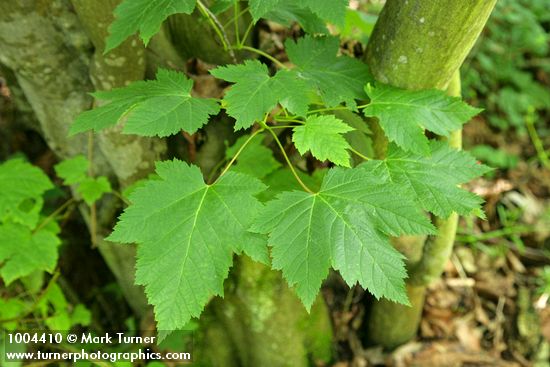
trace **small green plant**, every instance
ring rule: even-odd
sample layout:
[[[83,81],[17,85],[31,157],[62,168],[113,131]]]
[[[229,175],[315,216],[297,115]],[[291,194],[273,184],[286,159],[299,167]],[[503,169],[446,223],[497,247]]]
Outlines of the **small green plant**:
[[[105,176],[93,177],[89,176],[89,169],[90,163],[86,157],[79,155],[67,160],[65,160],[55,166],[55,170],[58,176],[63,179],[63,183],[66,185],[74,185],[76,193],[83,199],[86,204],[92,205],[103,196],[103,195],[112,192],[111,185]]]
[[[466,152],[453,149],[445,142],[429,141],[424,130],[447,137],[480,111],[438,90],[410,91],[375,82],[364,62],[339,54],[339,38],[327,35],[316,20],[330,21],[340,26],[344,25],[347,1],[303,1],[298,4],[284,0],[248,1],[253,20],[249,28],[262,17],[284,23],[297,21],[314,34],[284,43],[290,65],[284,64],[263,51],[246,45],[246,35],[231,43],[212,10],[199,1],[125,1],[116,10],[105,52],[114,48],[137,31],[145,43],[158,31],[163,20],[173,13],[190,13],[197,7],[213,27],[227,52],[248,51],[262,56],[273,68],[257,60],[247,60],[238,64],[218,67],[210,71],[213,76],[232,84],[221,100],[193,97],[191,93],[193,82],[179,71],[159,69],[155,80],[134,82],[126,87],[93,94],[103,105],[79,115],[71,129],[72,134],[93,130],[97,131],[124,122],[123,132],[145,136],[167,136],[183,131],[192,135],[222,109],[235,120],[235,131],[246,129],[249,133],[228,150],[228,162],[205,181],[199,168],[176,159],[156,163],[156,178],[139,185],[129,196],[130,202],[108,239],[115,242],[138,244],[136,282],[144,286],[149,302],[153,304],[161,338],[171,331],[185,327],[193,318],[199,316],[207,302],[214,296],[222,294],[234,254],[245,254],[280,271],[309,310],[331,268],[338,270],[349,286],[358,283],[375,295],[408,305],[404,280],[406,276],[404,257],[390,244],[390,236],[436,233],[426,211],[445,218],[452,213],[482,215],[480,198],[458,186],[489,171]],[[389,142],[387,158],[379,160],[355,148],[350,133],[370,141],[364,116],[376,118]],[[280,131],[286,131],[298,152],[326,162],[330,168],[309,176],[294,165],[281,138]],[[261,135],[273,141],[286,164],[285,169],[259,141]],[[224,0],[216,3],[221,9],[234,3]],[[242,13],[235,4],[235,24]]]
[[[59,220],[71,210],[74,199],[69,200],[49,214],[44,213],[44,197],[55,187],[41,169],[19,158],[15,158],[0,164],[0,189],[3,193],[0,200],[0,277],[6,287],[0,295],[0,327],[9,330],[22,330],[45,327],[53,331],[67,331],[76,325],[86,325],[90,324],[91,314],[83,304],[69,305],[57,281],[59,273],[56,269],[58,258],[58,251],[61,244]],[[55,167],[58,175],[64,179],[66,184],[80,184],[77,190],[82,196],[85,202],[91,205],[111,188],[104,178],[92,179],[84,173],[89,162],[83,157],[77,157],[71,160],[64,161]],[[45,273],[53,274],[44,288]]]
[[[543,295],[546,295],[548,301],[548,297],[550,297],[550,266],[545,266],[542,270],[538,280],[539,285],[538,292]]]
[[[12,159],[0,165],[0,189],[3,194],[0,200],[0,242],[2,246],[0,252],[0,275],[6,286],[16,280],[29,275],[36,270],[53,272],[57,263],[57,249],[61,242],[58,237],[59,228],[51,218],[44,218],[41,214],[44,201],[43,196],[46,191],[52,189],[53,185],[47,176],[39,169],[20,159]]]
[[[509,153],[502,149],[497,149],[485,144],[481,144],[473,147],[470,152],[475,158],[484,163],[492,167],[497,168],[501,170],[505,170],[512,169],[516,167],[520,159],[517,155]],[[490,172],[486,175],[493,178],[496,173],[497,172]]]

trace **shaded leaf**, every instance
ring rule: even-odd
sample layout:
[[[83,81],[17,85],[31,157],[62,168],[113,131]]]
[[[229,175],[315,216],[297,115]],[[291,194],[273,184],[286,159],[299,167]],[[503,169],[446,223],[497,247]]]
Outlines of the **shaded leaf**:
[[[335,37],[315,37],[307,36],[295,42],[288,40],[285,44],[290,61],[296,65],[295,72],[309,83],[316,87],[325,104],[330,108],[344,102],[353,110],[356,106],[355,99],[366,99],[364,85],[373,79],[366,64],[356,59],[346,56],[337,56],[339,48],[339,40]]]
[[[310,33],[328,34],[329,33],[324,21],[317,14],[313,13],[310,9],[295,1],[291,0],[284,1],[281,1],[279,5],[262,16],[262,17],[283,25],[289,27],[295,22],[299,24],[303,28],[305,32]]]
[[[120,45],[128,37],[138,32],[145,45],[147,45],[152,36],[158,32],[163,21],[167,19],[170,15],[178,13],[191,14],[194,9],[196,4],[196,0],[125,0],[118,5],[114,12],[115,16],[115,20],[109,28],[109,35],[106,40],[105,53]]]
[[[257,137],[251,140],[239,155],[235,164],[230,170],[243,173],[261,179],[282,166],[273,156],[273,152],[263,144],[261,138]],[[226,150],[226,159],[231,159],[237,152],[249,137],[248,135],[239,138],[234,144]]]
[[[37,270],[47,271],[52,273],[57,263],[58,254],[57,249],[61,242],[57,236],[59,229],[56,225],[47,226],[36,231],[32,231],[28,227],[15,223],[8,222],[0,225],[0,275],[6,284],[8,285],[15,280],[28,275]]]
[[[251,13],[255,21],[263,17],[273,20],[272,17],[275,13],[278,17],[285,16],[286,19],[290,19],[293,17],[303,20],[305,18],[309,24],[315,24],[315,28],[319,29],[318,20],[312,21],[313,14],[319,18],[339,25],[343,25],[345,18],[346,9],[350,0],[303,0],[299,2],[294,2],[287,0],[249,0],[250,8]],[[311,15],[304,12],[308,10]]]
[[[42,170],[20,159],[12,159],[0,164],[0,221],[10,219],[16,222],[24,224],[31,228],[36,226],[43,203],[42,196],[46,191],[53,188],[53,185],[49,179]]]

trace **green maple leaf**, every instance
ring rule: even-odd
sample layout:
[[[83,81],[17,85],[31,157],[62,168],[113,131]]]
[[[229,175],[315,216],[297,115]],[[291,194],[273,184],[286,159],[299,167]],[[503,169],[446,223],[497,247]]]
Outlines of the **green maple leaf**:
[[[274,199],[279,194],[285,191],[293,191],[302,189],[300,185],[289,168],[281,168],[266,176],[263,181],[270,189],[262,192],[258,197],[263,203]],[[318,169],[311,175],[306,174],[297,169],[296,171],[301,180],[312,190],[317,190],[320,188],[323,178],[326,173],[327,169]]]
[[[279,71],[274,77],[270,77],[267,66],[255,60],[246,60],[243,64],[224,66],[211,70],[211,74],[218,78],[235,83],[225,95],[224,99],[227,104],[227,113],[236,119],[235,130],[248,128],[256,121],[262,120],[265,114],[271,111],[279,102],[292,112],[303,116],[307,112],[308,104],[308,92],[312,90],[307,85],[304,80],[285,70]]]
[[[103,194],[108,193],[112,191],[111,186],[107,178],[102,176],[95,178],[88,176],[89,160],[81,154],[76,156],[61,162],[54,167],[56,172],[59,177],[63,178],[65,185],[75,185],[77,191],[88,205],[91,205],[103,196]]]
[[[27,313],[25,312],[29,309],[30,305],[22,300],[17,298],[0,298],[0,317],[3,321],[2,326],[5,330],[12,331],[17,330],[19,323],[19,319]],[[8,320],[14,320],[12,321],[6,321]]]
[[[463,124],[481,111],[464,103],[460,98],[447,96],[443,91],[432,90],[411,91],[377,83],[376,87],[367,84],[366,91],[371,100],[369,104],[363,111],[366,116],[378,118],[380,124],[389,140],[394,142],[405,149],[420,154],[428,155],[429,151],[429,142],[423,131],[426,129],[439,135],[448,136],[451,132],[461,129]]]
[[[82,155],[78,155],[68,159],[64,160],[54,166],[55,171],[58,176],[63,179],[65,185],[69,185],[76,184],[86,179],[89,167],[89,162],[87,158]]]
[[[122,118],[126,117],[123,132],[145,136],[157,136],[161,137],[175,134],[181,130],[193,134],[208,121],[209,116],[217,114],[219,110],[219,105],[215,99],[191,97],[191,92],[193,85],[193,81],[186,78],[184,74],[174,71],[163,69],[159,69],[157,73],[157,79],[152,81],[137,81],[125,87],[107,91],[93,93],[94,97],[100,100],[108,101],[108,104],[81,113],[71,127],[70,134],[74,134],[90,130],[97,131],[117,124]]]
[[[290,27],[295,22],[301,26],[305,32],[310,33],[328,34],[329,32],[324,20],[314,13],[309,8],[305,7],[293,0],[286,0],[281,2],[274,8],[262,15],[262,17],[283,25],[283,26]]]
[[[42,195],[48,190],[53,188],[52,183],[42,170],[20,159],[12,159],[0,164],[0,221],[10,219],[16,222],[24,224],[31,228],[36,226],[43,203]]]
[[[476,195],[458,187],[459,184],[465,183],[490,171],[489,167],[477,163],[473,157],[466,152],[453,149],[443,142],[431,141],[429,147],[431,152],[430,156],[417,155],[411,152],[407,152],[392,144],[389,149],[387,158],[382,161],[369,161],[360,166],[368,169],[383,177],[385,181],[399,185],[407,189],[413,197],[417,198],[422,207],[440,217],[448,217],[453,211],[463,215],[467,215],[473,212],[480,213],[483,200]]]
[[[326,237],[326,226],[332,227],[333,223],[325,220],[326,210],[320,206],[317,196],[304,192],[296,191],[294,192],[285,192],[279,195],[276,200],[268,203],[266,209],[262,211],[251,229],[261,233],[270,233],[269,244],[272,248],[272,268],[281,270],[288,283],[292,286],[296,285],[296,292],[309,311],[319,291],[322,281],[326,278],[331,261],[331,245]]]
[[[295,43],[288,41],[286,45],[290,60],[297,66],[293,70],[279,70],[274,77],[270,77],[267,67],[256,60],[247,60],[243,64],[220,67],[211,71],[215,77],[235,83],[226,94],[224,99],[227,105],[227,113],[236,119],[235,129],[249,128],[255,121],[260,120],[279,103],[291,112],[299,116],[305,116],[308,110],[309,102],[319,95],[327,106],[332,107],[344,102],[353,109],[356,105],[355,98],[366,98],[363,85],[372,79],[366,65],[358,60],[344,56],[338,57],[339,40],[334,37],[324,37],[318,38],[306,37]]]
[[[278,99],[277,93],[273,89],[273,85],[272,78],[269,76],[267,66],[255,60],[247,60],[242,64],[219,67],[209,72],[217,78],[235,83],[225,95],[224,99],[227,103],[227,113],[231,116],[236,119],[235,130],[250,127],[255,121],[262,120],[265,114],[270,111],[276,106]]]
[[[236,163],[230,170],[243,173],[261,179],[278,169],[281,165],[273,156],[273,152],[263,144],[261,138],[256,138],[251,140],[238,156]],[[246,135],[241,137],[230,147],[226,151],[226,159],[230,160],[242,146],[249,137],[250,136]]]
[[[347,169],[338,168],[330,170],[325,177],[320,191],[315,194],[297,191],[281,193],[275,200],[268,202],[251,227],[252,232],[269,233],[269,244],[272,248],[272,264],[275,269],[281,269],[290,286],[296,286],[296,292],[309,310],[318,293],[323,279],[327,276],[329,265],[339,271],[350,286],[358,282],[377,297],[384,297],[397,302],[408,304],[404,283],[406,273],[402,255],[390,245],[388,234],[433,233],[434,229],[427,218],[420,213],[417,207],[397,185],[379,185],[378,179],[364,169]]]
[[[335,37],[316,37],[306,36],[295,43],[289,39],[285,44],[290,61],[297,66],[293,70],[297,75],[316,87],[323,101],[329,108],[345,102],[352,109],[356,107],[355,99],[366,99],[364,85],[373,79],[366,64],[356,59],[346,56],[337,56],[339,48],[339,40]]]
[[[302,3],[307,6],[316,14],[321,18],[332,22],[337,25],[344,26],[346,10],[349,4],[349,0],[303,0]]]
[[[310,102],[315,99],[316,93],[314,89],[307,81],[307,80],[293,70],[279,70],[273,78],[273,89],[278,95],[279,103],[289,111],[295,115],[305,117],[308,111]]]
[[[196,0],[125,0],[114,10],[115,20],[109,28],[109,35],[106,41],[105,53],[117,47],[126,39],[139,31],[142,40],[146,46],[152,36],[159,31],[161,25],[170,15],[178,13],[191,14],[195,8]]]
[[[254,196],[266,188],[258,179],[239,173],[228,172],[212,185],[205,184],[199,168],[180,161],[158,162],[156,171],[161,179],[150,181],[135,190],[130,196],[131,204],[120,217],[114,231],[108,239],[117,242],[138,244],[136,271],[136,282],[144,286],[149,301],[154,307],[159,330],[173,330],[184,327],[192,317],[198,317],[210,298],[223,293],[223,282],[232,263],[232,254],[243,251],[255,260],[269,262],[264,237],[245,231],[261,205]]]
[[[366,218],[380,231],[388,235],[395,236],[406,234],[432,234],[436,231],[427,216],[423,215],[407,188],[400,185],[385,181],[384,177],[377,171],[368,167],[363,167],[359,169],[331,169],[332,174],[325,177],[321,190],[336,200],[340,199],[346,202],[357,202],[365,212]]]
[[[293,135],[292,139],[300,154],[304,155],[307,151],[311,151],[312,155],[316,158],[321,161],[329,160],[334,163],[341,166],[350,167],[350,155],[348,150],[350,146],[342,134],[355,130],[347,124],[331,115],[319,115],[310,117],[307,119],[304,125],[298,126],[293,129]]]
[[[277,8],[284,0],[249,0],[250,13],[251,13],[254,20],[255,21],[259,20],[262,17],[267,13]]]
[[[354,150],[356,152],[364,156],[371,157],[374,155],[373,144],[371,137],[372,133],[368,126],[365,118],[349,110],[336,110],[331,113],[353,128],[354,130],[344,134],[345,139]],[[354,153],[352,155],[352,165],[356,165],[364,161],[362,157]]]
[[[94,178],[88,177],[82,180],[77,187],[77,191],[82,197],[85,202],[89,205],[91,205],[102,197],[105,193],[109,193],[112,191],[111,186],[109,182],[105,176],[99,176],[101,177]]]
[[[49,225],[36,231],[32,231],[28,227],[15,223],[8,222],[0,225],[0,275],[6,284],[8,285],[15,280],[28,275],[37,270],[52,272],[56,266],[58,257],[57,248],[61,242],[57,236],[59,232],[59,228],[53,221]]]
[[[249,0],[250,11],[255,21],[262,17],[272,20],[273,12],[280,17],[283,15],[288,20],[297,17],[299,21],[305,19],[311,23],[312,16],[303,12],[307,10],[321,19],[332,22],[338,25],[343,26],[345,19],[345,15],[346,9],[350,0],[303,0],[299,2],[288,0]],[[281,7],[288,14],[282,14],[280,11]]]

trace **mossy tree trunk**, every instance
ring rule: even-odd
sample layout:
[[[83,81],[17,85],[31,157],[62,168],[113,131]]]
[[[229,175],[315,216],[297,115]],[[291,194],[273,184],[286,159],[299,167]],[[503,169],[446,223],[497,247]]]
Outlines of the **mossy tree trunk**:
[[[209,25],[195,14],[172,16],[153,39],[146,50],[135,36],[107,55],[103,55],[104,40],[113,17],[112,12],[120,0],[25,0],[0,2],[0,65],[14,75],[39,122],[42,135],[52,150],[61,158],[88,153],[88,145],[92,143],[95,174],[107,175],[121,189],[152,171],[155,160],[161,159],[166,150],[166,141],[121,134],[117,126],[92,136],[84,134],[69,138],[67,132],[75,117],[94,105],[88,92],[123,86],[135,80],[151,77],[159,66],[184,70],[187,58],[196,57],[213,64],[229,63],[231,59],[219,44]],[[328,312],[321,296],[309,316],[296,296],[286,285],[280,273],[242,257],[237,258],[226,286],[225,299],[213,299],[199,320],[200,328],[196,331],[195,364],[206,366],[308,366],[311,359],[327,362],[331,357],[332,335]],[[135,258],[134,248],[105,242],[100,239],[112,229],[119,203],[117,199],[102,200],[98,208],[98,249],[118,281],[127,300],[138,317],[143,317],[148,310],[142,289],[133,285]],[[196,163],[207,173],[223,157],[226,139],[231,138],[232,128],[228,122],[217,121],[204,129],[205,141],[197,152]],[[81,212],[89,218],[89,209],[83,206]]]
[[[228,366],[254,367],[259,366],[302,367],[311,366],[313,361],[325,364],[332,359],[332,337],[331,326],[327,308],[322,297],[318,297],[309,314],[294,293],[288,287],[280,274],[261,264],[256,263],[245,256],[236,259],[236,264],[225,284],[225,298],[213,300],[201,318],[201,327],[195,336],[199,346],[195,352],[198,365],[211,367]],[[219,345],[221,340],[224,347],[223,355],[212,353],[212,346]]]
[[[376,24],[367,49],[367,61],[376,79],[395,86],[408,89],[447,89],[450,95],[460,95],[459,68],[470,51],[483,28],[497,0],[388,0]],[[413,338],[417,331],[423,307],[426,286],[434,279],[439,277],[450,254],[454,240],[458,218],[454,213],[446,220],[436,219],[438,235],[428,239],[424,247],[424,238],[396,238],[394,243],[398,249],[407,255],[410,277],[407,283],[407,289],[412,307],[404,306],[382,300],[374,303],[368,324],[368,337],[369,341],[391,349]],[[375,145],[379,155],[383,155],[387,144],[383,136],[379,134]],[[456,132],[450,143],[456,147],[460,146],[460,132]]]

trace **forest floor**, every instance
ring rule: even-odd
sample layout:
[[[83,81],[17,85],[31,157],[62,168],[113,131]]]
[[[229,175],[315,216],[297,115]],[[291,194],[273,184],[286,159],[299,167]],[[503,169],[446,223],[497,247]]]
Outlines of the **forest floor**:
[[[498,170],[492,176],[480,179],[470,184],[469,189],[484,197],[487,220],[462,219],[452,257],[441,280],[429,287],[418,337],[389,354],[378,348],[365,347],[360,343],[365,311],[364,292],[358,289],[339,294],[328,291],[343,361],[336,363],[334,367],[393,366],[400,367],[519,366],[550,366],[550,302],[547,297],[550,279],[550,170],[544,168],[534,159],[520,159],[516,167],[505,172]],[[535,156],[529,138],[491,130],[483,118],[478,118],[467,125],[464,134],[466,148],[481,144],[488,144],[521,157]]]

